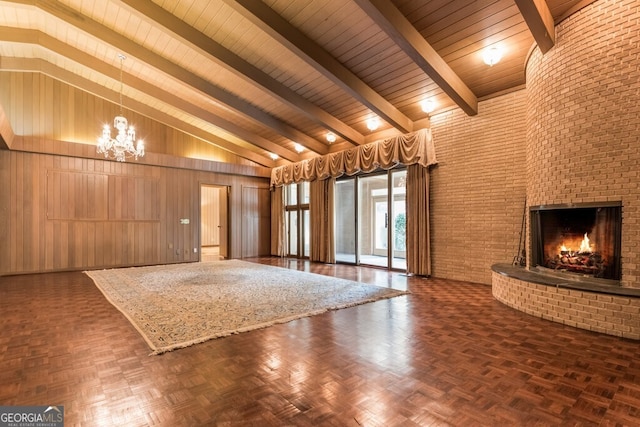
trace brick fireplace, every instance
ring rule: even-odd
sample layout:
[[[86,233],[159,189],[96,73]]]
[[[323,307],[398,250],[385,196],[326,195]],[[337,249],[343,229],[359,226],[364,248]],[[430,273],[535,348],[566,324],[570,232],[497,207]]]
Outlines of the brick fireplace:
[[[620,287],[640,288],[640,177],[640,131],[638,124],[640,105],[637,101],[640,90],[640,58],[637,53],[637,46],[640,41],[640,5],[610,0],[599,0],[570,16],[556,26],[556,46],[543,55],[535,48],[526,66],[527,94],[527,164],[526,173],[527,181],[526,194],[528,207],[558,205],[621,204],[620,268]],[[532,224],[529,217],[527,221],[527,248],[531,247]],[[529,251],[526,265],[536,267]]]
[[[637,101],[640,90],[640,58],[636,52],[640,40],[640,5],[636,2],[599,0],[583,8],[556,25],[556,45],[544,55],[537,49],[533,50],[526,67],[527,104],[526,167],[526,194],[528,215],[526,219],[526,268],[518,267],[519,275],[510,275],[516,268],[508,265],[492,269],[492,289],[495,299],[526,313],[564,324],[618,336],[640,339],[640,171],[640,129],[638,125],[640,105]],[[562,249],[562,242],[545,243],[547,236],[543,223],[544,207],[615,207],[613,216],[619,217],[619,225],[606,225],[595,230],[592,215],[568,225],[562,217],[549,220],[564,239],[572,241]],[[597,282],[587,287],[567,277],[540,278],[534,270],[540,266],[579,276],[588,275]],[[599,236],[607,227],[616,236],[603,243]],[[600,283],[596,280],[611,280],[616,286]],[[606,266],[598,266],[603,257],[608,259]],[[590,240],[581,248],[585,233]],[[553,264],[547,265],[549,259],[555,260]]]

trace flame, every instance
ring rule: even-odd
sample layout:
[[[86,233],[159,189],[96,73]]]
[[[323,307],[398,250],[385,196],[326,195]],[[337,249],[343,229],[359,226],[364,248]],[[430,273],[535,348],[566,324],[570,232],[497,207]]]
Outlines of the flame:
[[[581,254],[590,253],[594,252],[593,244],[591,244],[590,240],[587,233],[585,233],[582,240],[579,243],[578,239],[569,242],[569,247],[566,246],[567,242],[563,242],[559,249],[561,254],[565,254],[565,253],[573,255],[574,253],[571,248],[579,245],[579,250],[575,254],[583,253]]]
[[[582,253],[591,253],[592,251],[590,245],[590,241],[586,232],[584,235],[584,237],[581,243],[579,252]]]

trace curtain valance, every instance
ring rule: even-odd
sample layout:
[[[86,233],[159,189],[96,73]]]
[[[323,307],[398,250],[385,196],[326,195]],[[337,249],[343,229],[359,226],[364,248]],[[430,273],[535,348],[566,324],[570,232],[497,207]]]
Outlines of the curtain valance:
[[[369,172],[378,168],[389,169],[399,164],[408,165],[418,164],[426,167],[436,164],[435,150],[430,129],[424,129],[415,132],[360,146],[339,152],[313,158],[272,169],[271,177],[271,185],[276,187],[292,183],[337,177],[344,174],[351,175],[360,172]]]

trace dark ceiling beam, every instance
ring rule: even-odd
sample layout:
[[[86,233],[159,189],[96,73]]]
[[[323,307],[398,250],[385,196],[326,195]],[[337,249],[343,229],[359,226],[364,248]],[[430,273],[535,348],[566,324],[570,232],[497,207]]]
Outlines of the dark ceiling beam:
[[[475,95],[462,80],[398,9],[389,0],[354,0],[360,7],[427,75],[468,115],[476,115],[478,111],[478,101]]]
[[[223,0],[231,7],[316,69],[323,75],[370,109],[387,122],[404,133],[413,131],[413,122],[383,97],[370,87],[319,45],[296,28],[261,1],[251,0]]]
[[[239,146],[227,140],[193,125],[182,121],[171,115],[158,111],[147,105],[129,98],[125,98],[125,104],[127,108],[151,119],[186,133],[222,149],[266,167],[275,167],[276,163],[266,156]],[[3,70],[30,72],[39,72],[101,98],[119,104],[119,92],[108,89],[96,83],[81,77],[69,71],[60,68],[50,63],[40,59],[24,58],[4,58],[1,64]],[[119,74],[119,68],[113,67],[116,78]],[[100,130],[96,129],[96,139]]]
[[[555,44],[555,31],[554,20],[549,8],[545,0],[514,0],[530,30],[540,50],[543,54],[550,50]]]
[[[128,38],[85,16],[81,16],[76,13],[72,14],[59,6],[57,1],[49,0],[36,0],[35,6],[47,13],[99,39],[131,57],[136,58],[159,71],[172,77],[250,120],[254,121],[291,140],[296,141],[321,154],[325,154],[329,151],[326,145],[309,136],[227,91],[192,73],[169,60],[137,44]],[[91,64],[82,64],[90,68]]]
[[[354,144],[359,145],[364,143],[363,135],[322,109],[318,107],[229,50],[203,33],[187,24],[152,1],[146,0],[119,0],[152,25],[160,25],[213,61],[262,90],[271,94],[290,107],[300,112],[317,124],[324,127]]]

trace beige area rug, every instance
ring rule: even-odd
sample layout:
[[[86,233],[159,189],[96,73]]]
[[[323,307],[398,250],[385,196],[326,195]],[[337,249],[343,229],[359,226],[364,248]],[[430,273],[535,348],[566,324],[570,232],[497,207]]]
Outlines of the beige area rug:
[[[277,267],[263,265],[237,260],[220,261],[91,271],[86,271],[111,304],[123,313],[142,335],[155,354],[159,354],[217,338],[260,328],[326,312],[405,294],[407,292],[336,278]]]

